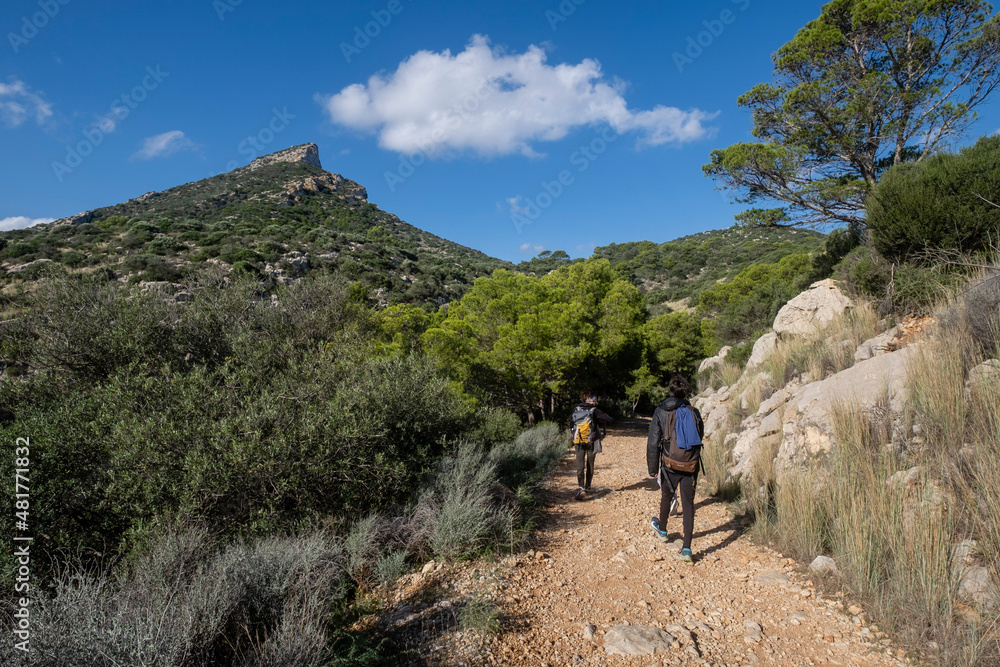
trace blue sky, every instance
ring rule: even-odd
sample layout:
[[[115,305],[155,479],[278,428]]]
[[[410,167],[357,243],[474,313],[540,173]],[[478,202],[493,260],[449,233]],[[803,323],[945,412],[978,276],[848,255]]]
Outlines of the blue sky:
[[[527,259],[541,249],[564,249],[574,256],[587,256],[595,245],[649,239],[657,242],[730,225],[739,209],[700,172],[712,149],[750,138],[749,114],[736,106],[736,97],[771,74],[770,54],[819,12],[822,3],[780,0],[713,0],[703,3],[633,2],[626,4],[594,0],[532,0],[517,3],[389,1],[350,2],[231,0],[6,0],[0,22],[0,220],[4,226],[65,216],[219,173],[290,145],[316,141],[325,168],[364,184],[372,202],[425,230],[507,260]],[[1000,107],[995,100],[982,108],[968,139],[1000,130]],[[471,83],[488,79],[499,82],[486,89]]]

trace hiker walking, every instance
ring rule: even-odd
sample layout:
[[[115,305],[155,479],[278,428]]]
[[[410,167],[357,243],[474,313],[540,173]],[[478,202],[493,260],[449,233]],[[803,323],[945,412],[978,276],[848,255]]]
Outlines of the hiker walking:
[[[575,447],[579,488],[575,498],[580,501],[589,493],[594,470],[594,463],[596,454],[602,451],[601,439],[606,436],[606,430],[602,435],[600,422],[609,423],[613,421],[611,417],[597,408],[597,397],[591,392],[587,391],[581,394],[580,401],[572,413],[573,431],[573,443]]]
[[[661,493],[659,516],[651,518],[650,524],[661,540],[666,541],[667,537],[666,529],[671,501],[679,490],[683,513],[683,544],[680,554],[681,559],[688,562],[692,560],[691,546],[694,521],[694,492],[700,464],[704,426],[700,413],[688,401],[690,387],[686,379],[676,374],[668,383],[669,396],[656,408],[650,426],[647,442],[647,464],[650,477],[660,477]]]

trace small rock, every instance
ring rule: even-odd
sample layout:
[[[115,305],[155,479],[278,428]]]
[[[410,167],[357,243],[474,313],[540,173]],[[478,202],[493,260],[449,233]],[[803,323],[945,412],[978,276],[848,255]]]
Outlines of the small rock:
[[[676,637],[683,643],[691,642],[693,639],[691,632],[684,626],[677,624],[666,625],[665,630]]]
[[[754,577],[754,582],[759,585],[777,586],[789,584],[790,580],[786,573],[778,571],[766,571]]]
[[[861,607],[857,605],[852,605],[848,607],[848,612],[853,615],[860,615],[863,611]]]
[[[536,560],[542,560],[550,558],[550,556],[544,552],[540,551],[537,551],[534,556]]]
[[[836,574],[838,571],[836,563],[831,557],[821,555],[816,557],[809,566],[809,570],[814,572]]]
[[[433,559],[424,565],[421,571],[422,574],[427,574],[435,569],[436,563]]]
[[[593,624],[588,624],[583,627],[582,635],[585,640],[593,640],[597,627]]]
[[[982,607],[990,608],[996,606],[1000,599],[1000,595],[988,569],[984,567],[978,566],[966,569],[959,584],[957,595],[959,599]]]
[[[803,611],[796,611],[789,615],[789,622],[795,625],[798,625],[809,620],[809,614]]]

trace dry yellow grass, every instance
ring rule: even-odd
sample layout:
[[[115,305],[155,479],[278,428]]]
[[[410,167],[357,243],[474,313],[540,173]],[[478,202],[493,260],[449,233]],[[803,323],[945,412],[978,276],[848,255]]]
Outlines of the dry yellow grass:
[[[977,539],[976,556],[1000,582],[1000,383],[987,380],[968,393],[965,386],[969,371],[988,358],[1000,358],[1000,349],[986,350],[970,336],[961,300],[955,297],[939,307],[937,327],[925,338],[908,369],[906,414],[895,415],[878,405],[866,409],[856,404],[833,405],[834,454],[826,470],[775,481],[773,463],[780,435],[760,444],[743,485],[741,505],[754,520],[751,534],[805,560],[826,552],[838,562],[842,586],[864,602],[872,618],[928,662],[950,665],[1000,664],[1000,610],[958,603],[952,548],[964,539]],[[741,411],[738,398],[733,398],[733,420],[756,410],[763,392],[803,373],[817,381],[852,365],[856,347],[885,329],[871,307],[862,303],[818,336],[780,341],[773,357],[760,369],[770,375],[770,383],[748,372],[732,390],[746,393],[747,406]],[[732,453],[718,446],[718,466],[727,463]],[[710,476],[717,489],[726,488],[722,472]],[[914,469],[910,484],[902,478]]]

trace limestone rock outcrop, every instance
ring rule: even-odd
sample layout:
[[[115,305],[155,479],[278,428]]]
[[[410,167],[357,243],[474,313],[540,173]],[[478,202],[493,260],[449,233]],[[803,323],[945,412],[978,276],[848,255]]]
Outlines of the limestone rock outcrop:
[[[714,368],[722,365],[731,349],[731,346],[724,346],[716,356],[710,357],[703,360],[699,367],[698,372],[701,373],[706,372]]]
[[[814,333],[830,323],[852,305],[851,301],[837,286],[835,281],[827,279],[815,283],[807,290],[789,301],[778,313],[773,326],[774,331],[780,336],[787,334],[800,335]]]
[[[318,146],[314,143],[300,145],[291,147],[282,151],[257,158],[246,167],[250,171],[272,164],[280,162],[304,162],[320,169],[323,169],[319,156]]]
[[[879,412],[879,418],[894,419],[901,415],[904,407],[907,366],[918,350],[918,346],[910,346],[891,354],[880,355],[859,363],[824,380],[807,384],[794,393],[785,407],[782,423],[782,439],[775,462],[775,470],[778,481],[789,472],[814,470],[835,448],[833,429],[833,411],[837,405],[855,404],[868,413]]]
[[[777,347],[778,340],[778,335],[774,332],[770,332],[760,337],[755,343],[750,357],[747,363],[747,369],[759,367],[773,355]]]

